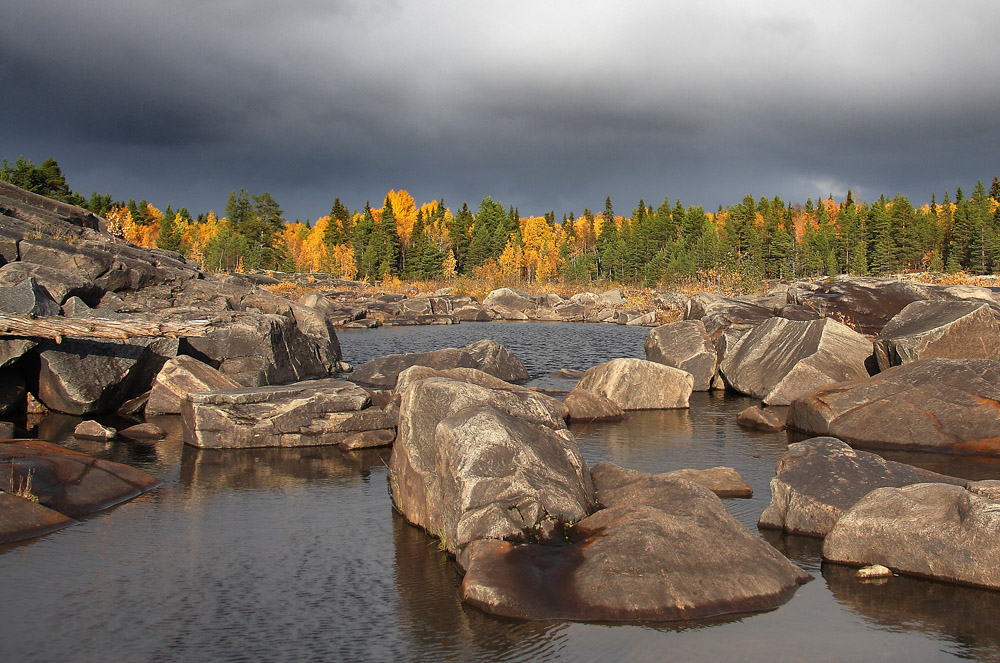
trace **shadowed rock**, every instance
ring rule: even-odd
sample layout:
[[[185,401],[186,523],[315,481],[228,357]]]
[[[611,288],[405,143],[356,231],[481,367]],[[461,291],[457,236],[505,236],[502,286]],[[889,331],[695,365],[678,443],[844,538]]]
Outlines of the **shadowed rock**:
[[[143,367],[142,363],[148,356],[147,349],[136,344],[102,343],[80,340],[67,340],[60,344],[47,342],[40,354],[40,365],[38,397],[49,409],[70,414],[81,415],[113,412],[132,395],[133,384]]]
[[[104,509],[137,496],[158,484],[157,480],[144,472],[128,466],[96,458],[49,443],[35,440],[0,443],[0,486],[25,485],[30,478],[30,493],[37,497],[39,504],[71,517],[75,517]]]
[[[788,288],[787,297],[789,303],[801,305],[813,310],[827,318],[831,318],[848,325],[852,329],[866,336],[873,336],[879,333],[886,323],[911,302],[928,299],[928,287],[887,279],[844,277],[819,283],[807,282],[797,282]]]
[[[694,380],[689,372],[649,361],[631,358],[620,358],[590,368],[578,382],[577,388],[586,389],[610,399],[625,410],[688,408]]]
[[[1000,590],[1000,548],[997,544],[997,534],[1000,530],[1000,502],[972,492],[961,486],[937,484],[917,484],[899,488],[883,488],[868,494],[838,521],[823,543],[824,560],[852,565],[883,564],[896,572]]]
[[[645,342],[645,352],[647,360],[681,369],[693,374],[693,391],[708,391],[717,370],[718,353],[707,333],[703,322],[699,320],[687,320],[660,326],[650,331]]]
[[[766,308],[747,301],[725,297],[713,293],[701,292],[692,296],[688,302],[685,314],[685,320],[701,320],[714,343],[723,333],[731,330],[737,337],[766,320],[774,317],[774,313]]]
[[[60,307],[45,288],[39,284],[34,277],[29,277],[14,285],[0,286],[0,312],[17,315],[40,317],[60,315]]]
[[[73,524],[75,520],[35,502],[15,495],[0,491],[0,544],[13,542],[40,536]]]
[[[727,353],[720,366],[720,371],[727,385],[737,391],[762,399],[767,405],[787,405],[795,398],[808,394],[827,384],[863,378],[869,375],[864,363],[871,354],[871,342],[844,325],[829,319],[810,321],[792,321],[781,318],[772,318],[762,323],[742,337],[737,347]]]
[[[984,360],[925,359],[891,368],[871,378],[829,386],[792,402],[786,420],[787,426],[812,434],[834,436],[855,446],[871,448],[904,449],[978,455],[1000,455],[1000,362]]]
[[[862,498],[875,489],[888,486],[897,487],[918,483],[936,482],[964,485],[965,480],[940,474],[901,463],[886,460],[876,454],[854,450],[847,444],[835,438],[820,437],[789,445],[788,450],[778,462],[776,475],[770,482],[771,502],[760,517],[758,526],[784,530],[791,533],[821,537],[826,536],[842,516]]]
[[[917,301],[908,305],[887,323],[875,341],[875,353],[880,370],[924,358],[939,357],[965,359],[1000,359],[1000,327],[990,306],[980,301]]]
[[[0,286],[15,286],[32,277],[36,283],[47,291],[57,305],[61,306],[69,297],[77,296],[89,305],[96,306],[105,291],[78,273],[64,271],[44,265],[22,262],[12,262],[0,268]]]

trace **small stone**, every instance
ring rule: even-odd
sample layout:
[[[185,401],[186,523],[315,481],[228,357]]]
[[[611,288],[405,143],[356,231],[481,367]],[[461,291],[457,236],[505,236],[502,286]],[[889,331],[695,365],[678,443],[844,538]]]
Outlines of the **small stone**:
[[[78,424],[74,430],[74,436],[82,439],[99,440],[111,440],[117,435],[117,431],[112,427],[107,427],[94,420],[88,420]]]
[[[890,577],[893,575],[892,571],[888,568],[879,564],[868,565],[857,570],[855,576],[859,579],[865,580],[870,579],[878,579]]]
[[[776,416],[773,411],[764,409],[759,406],[752,406],[741,411],[737,416],[737,423],[740,427],[751,430],[766,432],[777,432],[782,431],[785,427],[783,421]]]

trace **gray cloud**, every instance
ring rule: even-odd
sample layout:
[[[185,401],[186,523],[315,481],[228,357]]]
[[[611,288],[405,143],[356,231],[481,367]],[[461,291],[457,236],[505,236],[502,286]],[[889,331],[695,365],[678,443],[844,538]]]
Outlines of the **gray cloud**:
[[[847,0],[817,8],[788,0],[749,4],[730,0],[607,3],[592,1],[471,3],[454,0],[401,1],[175,2],[96,0],[86,3],[13,0],[0,8],[0,88],[7,93],[0,139],[5,157],[58,158],[74,187],[200,209],[221,208],[230,189],[269,190],[292,218],[317,218],[338,195],[353,207],[380,200],[389,188],[406,188],[420,201],[441,197],[452,207],[490,195],[529,213],[600,207],[609,193],[623,212],[641,197],[655,205],[666,195],[712,209],[750,194],[798,201],[851,188],[865,196],[903,192],[916,202],[997,174],[1000,125],[995,118],[1000,96],[990,70],[1000,53],[992,28],[1000,22],[1000,5],[987,0],[952,3]]]

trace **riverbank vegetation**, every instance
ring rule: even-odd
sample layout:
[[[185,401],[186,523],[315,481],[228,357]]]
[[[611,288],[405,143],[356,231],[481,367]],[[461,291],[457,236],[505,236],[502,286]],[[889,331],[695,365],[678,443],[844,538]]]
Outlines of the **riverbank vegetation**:
[[[336,197],[328,214],[312,222],[287,222],[277,201],[267,192],[232,191],[221,217],[213,211],[193,215],[185,208],[159,208],[145,201],[112,201],[111,195],[94,193],[88,198],[70,190],[56,162],[50,158],[37,167],[21,156],[13,165],[4,159],[0,179],[48,196],[79,205],[108,219],[110,232],[136,245],[176,250],[210,271],[277,270],[291,272],[326,272],[343,278],[385,282],[463,283],[466,291],[509,285],[543,285],[550,291],[600,282],[639,286],[708,287],[718,291],[746,291],[766,280],[845,274],[874,276],[914,271],[982,275],[1000,272],[1000,182],[995,176],[989,189],[979,180],[968,195],[960,189],[915,207],[904,195],[861,202],[849,191],[841,201],[830,197],[802,203],[747,195],[740,203],[710,212],[668,197],[655,207],[642,200],[627,214],[617,214],[609,196],[602,210],[523,216],[516,207],[485,197],[474,210],[465,203],[453,210],[441,199],[419,205],[406,190],[390,190],[377,207],[367,204],[353,212]]]

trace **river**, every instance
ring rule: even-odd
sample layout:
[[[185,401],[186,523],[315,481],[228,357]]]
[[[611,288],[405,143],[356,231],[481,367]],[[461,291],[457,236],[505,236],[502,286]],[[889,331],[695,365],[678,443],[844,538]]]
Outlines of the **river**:
[[[182,444],[177,417],[155,418],[171,435],[155,444],[74,442],[66,439],[76,419],[55,417],[40,427],[39,436],[145,469],[164,482],[155,491],[45,537],[0,548],[0,661],[15,663],[50,661],[722,661],[1000,661],[1000,593],[896,576],[883,584],[859,583],[848,569],[820,563],[818,541],[763,532],[766,539],[814,576],[788,603],[771,612],[707,621],[665,624],[590,624],[559,622],[520,622],[496,618],[460,604],[456,568],[431,537],[405,523],[392,509],[385,479],[389,450],[344,453],[332,448],[203,451]],[[741,396],[695,393],[689,411],[632,412],[623,423],[571,425],[588,464],[606,460],[648,472],[727,465],[735,467],[755,491],[752,500],[726,500],[727,509],[752,531],[769,498],[768,483],[792,434],[750,434],[735,426],[736,412],[754,402]],[[481,338],[497,339],[523,360],[537,387],[567,388],[573,383],[544,377],[559,367],[581,369],[620,355],[642,357],[646,329],[609,325],[501,323],[467,323],[455,326],[395,328],[341,333],[345,358],[356,365],[376,355],[465,345]],[[984,461],[914,454],[892,458],[971,478],[1000,478],[1000,465]]]

